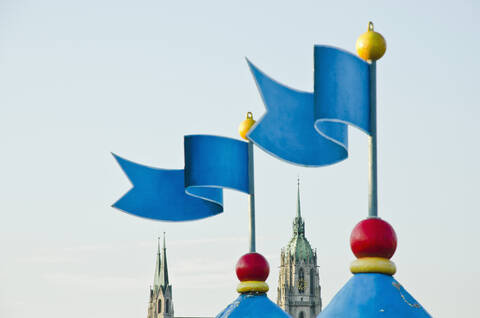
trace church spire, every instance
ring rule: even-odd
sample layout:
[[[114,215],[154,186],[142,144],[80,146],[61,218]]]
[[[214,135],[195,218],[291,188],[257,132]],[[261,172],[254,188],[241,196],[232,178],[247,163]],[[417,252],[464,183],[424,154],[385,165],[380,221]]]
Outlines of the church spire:
[[[296,216],[294,220],[293,227],[294,236],[302,235],[303,237],[305,229],[305,225],[303,220],[301,216],[300,197],[300,181],[298,177],[297,182],[297,209]]]
[[[160,284],[160,276],[161,260],[160,241],[160,237],[158,237],[157,253],[156,257],[156,261],[154,277],[154,283],[153,288],[155,292],[158,291]]]
[[[300,180],[298,176],[297,179],[297,218],[301,218],[301,214],[300,199]]]
[[[150,298],[147,318],[174,318],[174,309],[172,295],[172,286],[169,282],[167,263],[165,232],[163,234],[163,246],[161,246],[161,237],[158,237],[158,245],[157,250],[155,271],[154,280],[154,286],[150,290]]]
[[[154,284],[153,288],[156,293],[160,288],[165,289],[169,284],[168,274],[167,261],[166,250],[165,233],[164,231],[163,240],[163,247],[161,252],[160,243],[160,236],[158,239],[156,262],[154,280]]]
[[[165,237],[165,233],[164,231],[163,240],[163,247],[161,263],[160,268],[160,286],[164,288],[165,288],[169,285],[168,272],[167,264],[166,247]]]

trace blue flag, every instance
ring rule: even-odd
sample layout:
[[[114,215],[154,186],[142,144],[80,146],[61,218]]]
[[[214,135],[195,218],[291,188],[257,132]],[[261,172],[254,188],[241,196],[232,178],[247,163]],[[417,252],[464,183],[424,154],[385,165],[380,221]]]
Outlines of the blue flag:
[[[279,83],[269,77],[248,61],[267,111],[247,135],[249,139],[262,149],[271,154],[282,159],[295,164],[309,166],[322,166],[336,163],[347,158],[348,154],[348,124],[353,125],[370,134],[370,75],[369,64],[352,54],[339,49],[325,46],[314,46],[314,92],[304,92],[293,89]]]
[[[248,159],[248,143],[241,141],[224,137],[204,135],[190,135],[184,137],[185,163],[185,169],[172,170],[149,167],[132,162],[115,155],[113,155],[133,185],[132,189],[116,202],[113,207],[134,215],[152,219],[170,221],[184,221],[205,218],[223,212],[223,188],[230,188],[249,194]]]

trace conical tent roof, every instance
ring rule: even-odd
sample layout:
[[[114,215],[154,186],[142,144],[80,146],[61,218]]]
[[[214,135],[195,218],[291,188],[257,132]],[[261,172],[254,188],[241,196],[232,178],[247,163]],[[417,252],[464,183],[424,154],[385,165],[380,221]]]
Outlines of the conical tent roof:
[[[358,223],[352,232],[350,239],[351,248],[357,259],[350,266],[353,276],[334,297],[325,309],[319,314],[317,318],[397,318],[426,318],[431,317],[413,296],[396,280],[391,276],[397,271],[394,263],[389,260],[394,253],[397,245],[397,237],[391,225],[379,218],[368,218]]]
[[[232,303],[225,308],[221,313],[216,316],[216,318],[280,318],[287,318],[292,316],[289,315],[274,303],[264,294],[242,294]]]
[[[374,317],[391,318],[424,318],[431,317],[425,310],[402,285],[395,280],[392,276],[378,273],[358,273],[353,276],[335,296],[324,310],[319,314],[318,318],[331,318],[335,317],[356,318]]]
[[[217,318],[287,318],[292,316],[289,315],[267,297],[266,293],[269,289],[265,281],[269,273],[269,266],[267,260],[260,254],[252,252],[242,256],[237,263],[236,268],[236,274],[240,281],[237,290],[240,294],[236,300],[230,304],[215,317]]]

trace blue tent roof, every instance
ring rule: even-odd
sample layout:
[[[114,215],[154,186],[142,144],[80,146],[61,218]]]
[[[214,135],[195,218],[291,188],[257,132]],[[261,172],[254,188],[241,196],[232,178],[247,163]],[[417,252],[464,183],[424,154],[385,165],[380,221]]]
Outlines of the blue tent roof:
[[[420,318],[431,317],[419,303],[391,276],[383,274],[373,273],[360,273],[354,275],[346,284],[335,296],[326,308],[321,312],[317,318],[337,318],[335,317],[350,318],[380,317],[385,318]]]
[[[216,316],[216,318],[260,318],[292,318],[290,316],[274,303],[264,294],[241,294],[236,300],[225,308],[221,313]]]

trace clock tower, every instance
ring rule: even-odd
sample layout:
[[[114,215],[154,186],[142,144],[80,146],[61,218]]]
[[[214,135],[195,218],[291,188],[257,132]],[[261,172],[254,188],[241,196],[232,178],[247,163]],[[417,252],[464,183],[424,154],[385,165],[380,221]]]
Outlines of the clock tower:
[[[279,278],[277,304],[294,318],[315,318],[320,312],[322,308],[321,293],[321,289],[319,281],[319,273],[317,263],[317,255],[316,250],[313,250],[305,236],[305,224],[301,216],[299,182],[297,183],[297,212],[293,224],[293,236],[288,244],[281,252],[281,258]]]

